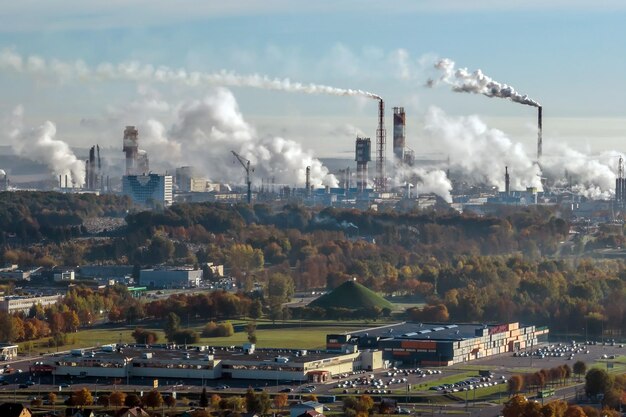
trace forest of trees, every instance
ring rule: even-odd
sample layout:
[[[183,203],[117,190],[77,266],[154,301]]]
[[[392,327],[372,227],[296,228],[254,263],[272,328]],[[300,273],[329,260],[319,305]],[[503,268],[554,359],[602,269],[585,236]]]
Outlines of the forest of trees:
[[[251,294],[258,284],[272,290],[264,293],[263,306],[275,320],[292,314],[279,307],[295,290],[330,289],[354,278],[371,289],[390,295],[409,296],[425,301],[426,307],[407,311],[407,317],[414,320],[493,321],[517,320],[550,327],[557,332],[598,334],[602,331],[616,333],[626,331],[626,263],[621,260],[598,260],[562,253],[560,243],[569,239],[570,224],[549,207],[505,208],[495,215],[481,217],[452,211],[399,213],[391,211],[376,212],[328,208],[320,210],[291,205],[276,208],[263,204],[252,205],[196,204],[178,204],[160,211],[131,212],[126,218],[128,227],[104,237],[23,245],[3,244],[2,260],[22,266],[90,263],[147,266],[160,264],[201,266],[205,262],[224,264],[228,273],[238,280],[242,294]],[[67,214],[72,220],[59,220],[61,227],[79,227],[79,218],[108,213],[119,213],[126,203],[111,197],[79,196],[69,197],[52,193],[33,193],[32,201],[18,193],[15,202],[0,198],[0,210],[28,213],[31,224],[38,224],[45,208]],[[206,303],[206,318],[221,319],[260,309],[247,296],[231,294]],[[128,320],[157,308],[148,304],[142,312],[132,306],[115,306],[109,313],[111,320]],[[382,312],[358,312],[334,311],[323,313],[326,318],[373,317]],[[303,310],[294,313],[300,317],[321,317],[320,312]],[[609,242],[612,228],[601,229],[600,242]],[[213,279],[210,270],[204,268],[208,279]]]

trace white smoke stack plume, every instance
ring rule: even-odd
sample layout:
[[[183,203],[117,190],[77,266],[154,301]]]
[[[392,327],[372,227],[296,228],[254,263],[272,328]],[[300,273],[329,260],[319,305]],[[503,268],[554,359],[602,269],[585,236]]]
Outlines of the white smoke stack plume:
[[[415,195],[429,193],[436,194],[448,203],[452,202],[451,192],[453,187],[445,172],[442,169],[436,168],[412,167],[407,165],[401,165],[396,168],[394,181],[394,185],[399,186],[406,186],[405,177],[411,185],[414,186],[413,192]]]
[[[324,186],[338,187],[338,181],[312,153],[293,140],[271,136],[260,137],[254,128],[245,120],[231,91],[224,88],[217,88],[201,100],[190,100],[180,105],[175,124],[168,129],[159,121],[152,119],[140,125],[142,145],[153,155],[168,155],[168,160],[173,166],[188,165],[196,166],[209,180],[223,182],[230,181],[234,178],[241,178],[243,184],[243,173],[239,163],[234,163],[229,151],[233,150],[250,160],[255,169],[252,179],[253,183],[260,183],[262,178],[274,177],[277,184],[300,186],[305,183],[306,167],[311,166],[311,184],[317,188]]]
[[[479,69],[473,72],[469,72],[467,68],[461,68],[455,69],[456,63],[448,58],[444,58],[435,63],[434,67],[443,73],[438,79],[429,79],[426,86],[433,87],[440,83],[444,83],[451,86],[453,91],[486,95],[484,96],[491,97],[508,99],[514,102],[535,107],[542,107],[539,103],[526,95],[521,94],[512,87],[506,84],[499,83],[486,75]]]
[[[502,131],[488,127],[478,116],[454,117],[446,114],[439,108],[431,107],[426,114],[424,127],[425,135],[431,142],[438,145],[437,150],[450,156],[450,170],[457,174],[468,184],[489,184],[501,190],[505,189],[504,173],[507,166],[510,174],[510,188],[512,192],[525,190],[528,186],[542,190],[541,176],[548,177],[553,182],[566,184],[568,179],[562,178],[564,172],[568,172],[575,182],[572,186],[572,192],[594,199],[607,199],[614,195],[615,180],[617,176],[617,162],[622,153],[614,151],[605,152],[593,157],[569,147],[558,140],[550,141],[541,163],[541,168],[536,164],[530,154],[526,152],[522,144],[513,140]]]
[[[56,127],[53,122],[47,121],[37,128],[27,129],[23,127],[23,108],[19,105],[13,112],[10,123],[11,129],[8,135],[11,140],[12,147],[16,154],[23,157],[46,165],[54,176],[63,175],[70,175],[73,185],[80,187],[84,184],[85,172],[85,167],[84,162],[78,159],[72,151],[67,143],[61,140],[56,138]]]
[[[169,84],[181,84],[189,86],[210,86],[247,87],[288,92],[311,94],[321,94],[341,96],[357,96],[380,100],[380,95],[361,90],[339,88],[325,85],[300,83],[287,79],[271,78],[267,76],[257,74],[247,75],[240,75],[233,72],[223,71],[212,73],[198,72],[194,71],[190,72],[184,69],[174,69],[164,66],[156,67],[148,64],[144,65],[137,62],[124,62],[116,64],[104,63],[91,67],[81,60],[73,61],[47,60],[35,55],[23,56],[10,49],[5,49],[0,52],[0,70],[14,72],[63,81],[74,80],[119,80],[143,82],[157,82]]]

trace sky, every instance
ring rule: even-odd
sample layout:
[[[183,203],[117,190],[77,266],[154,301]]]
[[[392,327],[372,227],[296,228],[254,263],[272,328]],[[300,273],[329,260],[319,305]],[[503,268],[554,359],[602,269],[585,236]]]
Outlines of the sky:
[[[623,100],[626,89],[626,55],[624,51],[626,5],[623,1],[545,0],[506,1],[484,0],[399,0],[391,3],[372,0],[305,1],[291,0],[178,1],[156,0],[60,0],[53,2],[26,0],[0,4],[0,50],[67,63],[79,61],[93,68],[102,63],[129,62],[209,73],[223,70],[243,74],[258,74],[294,81],[369,91],[384,97],[387,107],[387,131],[391,133],[391,107],[404,106],[407,114],[407,143],[419,157],[445,157],[445,150],[436,147],[431,136],[423,134],[424,119],[433,105],[451,116],[478,115],[490,127],[500,129],[531,152],[535,149],[535,108],[479,95],[454,93],[445,84],[432,89],[424,87],[428,78],[438,76],[432,64],[442,57],[453,59],[458,66],[481,71],[542,103],[544,110],[544,142],[559,142],[584,152],[621,151],[626,125]],[[0,119],[5,120],[20,105],[26,126],[38,126],[49,120],[56,125],[56,136],[77,148],[99,143],[103,147],[120,148],[124,125],[140,125],[148,119],[158,119],[168,132],[181,123],[179,113],[189,102],[209,96],[219,85],[195,85],[112,79],[66,79],[21,73],[5,69],[0,72]],[[230,86],[242,115],[259,135],[278,135],[295,141],[319,157],[352,157],[356,133],[375,138],[377,102],[368,98],[304,94]],[[10,143],[5,134],[0,144]]]

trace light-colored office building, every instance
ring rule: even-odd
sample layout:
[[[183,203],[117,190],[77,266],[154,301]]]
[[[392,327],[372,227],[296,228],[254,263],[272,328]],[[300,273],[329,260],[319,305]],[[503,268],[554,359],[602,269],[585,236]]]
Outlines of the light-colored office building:
[[[41,304],[44,308],[57,303],[62,299],[62,295],[53,295],[51,296],[40,296],[36,297],[28,296],[7,296],[0,298],[0,310],[10,314],[21,312],[28,313],[34,304]]]

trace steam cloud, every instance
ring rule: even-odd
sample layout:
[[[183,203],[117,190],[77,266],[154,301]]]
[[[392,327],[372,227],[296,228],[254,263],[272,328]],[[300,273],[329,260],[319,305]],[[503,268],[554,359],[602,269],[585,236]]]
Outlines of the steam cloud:
[[[414,188],[412,192],[417,194],[426,193],[433,193],[439,196],[447,202],[452,203],[451,191],[453,187],[445,172],[441,169],[431,167],[427,168],[421,167],[412,167],[405,165],[398,165],[395,169],[395,173],[394,184],[398,186],[406,186],[407,182]]]
[[[514,102],[535,107],[542,107],[539,103],[526,95],[522,95],[509,85],[500,83],[486,75],[479,69],[473,72],[469,72],[467,68],[463,68],[455,69],[455,62],[449,59],[445,58],[440,60],[433,66],[443,74],[437,79],[428,79],[427,86],[432,87],[442,82],[451,86],[453,91],[480,94],[490,97],[505,98]]]
[[[143,82],[175,83],[190,86],[213,86],[246,87],[309,94],[323,94],[341,96],[359,96],[380,100],[379,96],[373,93],[361,90],[346,89],[323,85],[294,82],[288,79],[271,78],[267,76],[257,74],[247,75],[240,75],[233,72],[223,71],[214,73],[190,72],[184,69],[174,69],[164,66],[143,65],[137,62],[123,62],[118,64],[104,63],[91,67],[81,60],[71,61],[62,61],[54,59],[48,61],[41,57],[35,55],[23,56],[10,49],[3,49],[0,53],[0,70],[11,71],[47,78],[54,78],[62,81],[82,79],[91,80],[121,80]]]
[[[194,100],[183,103],[179,109],[176,122],[168,129],[159,121],[151,119],[140,125],[140,144],[152,155],[167,155],[170,163],[194,165],[213,181],[229,181],[235,178],[243,178],[243,169],[230,155],[230,150],[234,150],[249,160],[255,169],[252,180],[260,183],[260,179],[274,177],[277,184],[297,185],[302,186],[305,180],[307,166],[311,166],[311,184],[316,187],[328,185],[334,187],[338,186],[338,181],[319,160],[295,141],[279,137],[268,136],[260,137],[252,126],[245,121],[238,107],[237,101],[230,90],[223,88],[217,88],[201,100]]]
[[[454,117],[447,115],[439,108],[431,107],[425,117],[425,134],[432,142],[440,145],[440,151],[450,156],[450,169],[457,172],[470,183],[485,183],[504,191],[504,176],[505,166],[509,167],[512,190],[523,190],[530,186],[542,190],[541,177],[545,175],[559,185],[567,184],[566,172],[576,184],[572,186],[572,191],[593,199],[610,198],[614,193],[617,161],[621,153],[613,151],[603,153],[594,159],[555,140],[550,142],[540,168],[526,152],[521,144],[512,140],[502,131],[488,127],[478,116]]]
[[[47,121],[37,128],[27,129],[23,127],[23,108],[19,105],[13,112],[10,122],[11,129],[8,135],[11,140],[13,150],[19,155],[36,161],[46,165],[54,175],[70,175],[74,185],[80,186],[84,185],[85,170],[84,163],[76,157],[66,142],[56,138],[56,126],[51,121]]]

